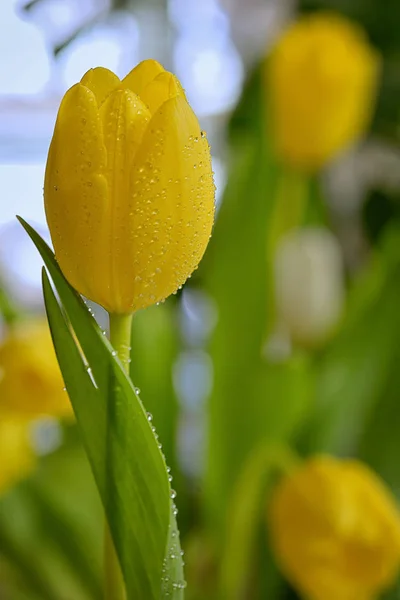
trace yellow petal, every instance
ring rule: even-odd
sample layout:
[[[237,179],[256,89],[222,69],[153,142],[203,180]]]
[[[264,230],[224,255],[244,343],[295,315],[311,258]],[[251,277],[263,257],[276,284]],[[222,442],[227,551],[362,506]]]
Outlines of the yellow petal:
[[[164,102],[179,95],[184,95],[183,89],[177,78],[171,73],[165,71],[161,73],[146,86],[142,91],[140,95],[142,100],[148,107],[153,115]]]
[[[376,100],[380,66],[380,60],[375,50],[371,47],[361,29],[350,22],[344,17],[321,11],[301,18],[288,28],[276,45],[267,64],[267,81],[276,151],[281,158],[295,167],[311,171],[319,169],[362,136],[367,129],[371,120]]]
[[[144,132],[150,120],[150,113],[138,96],[129,90],[123,90],[119,89],[110,94],[102,106],[100,112],[103,128],[104,141],[107,152],[107,165],[105,171],[109,190],[108,225],[108,233],[106,244],[108,249],[106,261],[103,265],[106,274],[108,270],[108,279],[110,294],[109,300],[105,306],[113,309],[114,312],[124,312],[120,304],[120,290],[122,279],[132,277],[132,265],[122,274],[120,264],[124,264],[124,258],[121,254],[125,251],[119,239],[127,237],[126,223],[129,216],[128,200],[130,187],[130,175],[135,155],[143,137]]]
[[[125,276],[121,280],[121,302],[125,312],[134,311],[162,300],[179,288],[197,266],[205,250],[211,233],[214,211],[214,188],[209,147],[205,134],[200,131],[198,121],[184,97],[178,95],[164,103],[152,118],[146,130],[142,144],[137,153],[131,177],[131,189],[127,199],[128,207],[127,220],[117,224],[116,235],[121,246],[118,253],[119,267]]]
[[[58,416],[72,416],[72,409],[67,395],[63,390],[64,385],[54,349],[48,325],[45,319],[32,320],[19,322],[7,333],[0,345],[0,409],[2,414],[12,414],[31,419],[43,415]]]
[[[98,106],[102,104],[111,91],[118,87],[121,83],[119,78],[111,70],[101,67],[96,67],[98,68],[91,69],[82,77],[81,84],[90,89],[94,94],[96,98]]]
[[[338,460],[331,457],[318,456],[312,458],[282,479],[274,490],[269,506],[270,540],[278,562],[283,572],[302,596],[315,600],[353,600],[377,598],[397,577],[400,560],[400,523],[399,512],[395,499],[388,488],[367,466],[354,460]]]
[[[64,274],[72,285],[81,293],[88,297],[96,297],[100,303],[103,297],[101,283],[103,279],[101,263],[104,258],[105,214],[107,206],[107,181],[104,175],[106,159],[106,152],[102,135],[102,129],[95,96],[87,87],[77,84],[65,94],[60,107],[50,148],[46,170],[44,192],[46,215],[57,259]]]
[[[36,458],[31,445],[29,437],[30,431],[27,423],[16,419],[2,416],[0,423],[0,462],[1,466],[0,473],[0,495],[2,494],[26,476],[35,467]]]
[[[149,59],[141,62],[122,80],[122,87],[132,91],[140,96],[143,89],[158,75],[164,72],[164,69],[161,64],[154,60]]]

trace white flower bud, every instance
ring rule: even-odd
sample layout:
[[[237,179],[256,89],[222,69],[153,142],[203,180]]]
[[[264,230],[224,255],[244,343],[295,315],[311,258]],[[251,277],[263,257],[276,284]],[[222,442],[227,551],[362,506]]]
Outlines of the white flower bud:
[[[325,341],[339,320],[343,305],[344,297],[343,266],[341,249],[338,242],[331,232],[324,228],[310,228],[294,231],[282,239],[277,249],[275,259],[275,295],[278,318],[289,332],[293,341],[302,345],[309,346],[319,345]]]

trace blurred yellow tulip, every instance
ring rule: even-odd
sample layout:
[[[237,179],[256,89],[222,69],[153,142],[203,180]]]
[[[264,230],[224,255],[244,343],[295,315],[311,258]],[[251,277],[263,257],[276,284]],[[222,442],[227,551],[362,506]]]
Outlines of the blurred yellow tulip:
[[[272,546],[283,572],[306,600],[373,600],[394,581],[398,573],[400,561],[400,517],[395,501],[382,481],[366,465],[354,460],[342,460],[321,456],[310,460],[279,483],[273,495],[269,509],[269,520]]]
[[[67,394],[63,389],[64,385],[54,350],[48,325],[44,319],[16,323],[0,344],[0,411],[29,419],[42,415],[48,415],[60,417],[72,415],[72,410]]]
[[[209,145],[177,79],[156,61],[148,60],[141,63],[121,81],[109,70],[101,68],[91,70],[65,94],[60,107],[48,157],[44,190],[46,214],[57,259],[64,274],[74,288],[112,313],[126,314],[163,300],[178,289],[196,268],[206,248],[211,232],[214,214],[214,188]]]
[[[0,414],[0,495],[2,494],[27,475],[34,468],[36,459],[29,438],[29,431],[27,422],[8,417],[2,414]]]
[[[282,160],[296,168],[312,171],[319,169],[364,134],[371,120],[377,93],[380,60],[377,52],[370,46],[361,28],[342,17],[333,13],[318,12],[298,19],[281,37],[267,62],[267,78],[272,116],[272,126],[277,153]]]

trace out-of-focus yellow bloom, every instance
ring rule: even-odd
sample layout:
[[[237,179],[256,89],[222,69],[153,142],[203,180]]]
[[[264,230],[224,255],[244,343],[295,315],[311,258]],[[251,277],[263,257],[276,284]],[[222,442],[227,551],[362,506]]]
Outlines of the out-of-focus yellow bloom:
[[[271,540],[278,561],[284,573],[306,600],[373,600],[393,582],[398,572],[400,560],[400,516],[394,500],[382,481],[366,465],[354,460],[338,460],[328,457],[316,457],[282,480],[273,494],[269,512]]]
[[[267,75],[272,114],[272,123],[277,153],[281,159],[297,168],[312,170],[318,169],[361,136],[369,125],[376,99],[380,60],[378,54],[369,44],[361,28],[342,17],[331,13],[318,12],[301,18],[286,31],[276,45],[267,64]]]
[[[29,440],[29,431],[27,422],[15,419],[1,414],[0,417],[0,495],[30,473],[35,464],[35,455]]]
[[[28,419],[42,415],[63,416],[72,415],[72,410],[67,394],[63,389],[64,385],[54,350],[48,325],[45,319],[16,323],[0,344],[0,411],[14,414]]]
[[[214,189],[209,145],[176,77],[162,68],[156,61],[148,60],[141,63],[121,81],[109,70],[101,68],[91,70],[65,94],[60,107],[48,158],[44,190],[46,214],[57,259],[66,278],[81,293],[113,313],[130,313],[164,299],[180,287],[197,266],[206,248],[211,232],[214,213]]]

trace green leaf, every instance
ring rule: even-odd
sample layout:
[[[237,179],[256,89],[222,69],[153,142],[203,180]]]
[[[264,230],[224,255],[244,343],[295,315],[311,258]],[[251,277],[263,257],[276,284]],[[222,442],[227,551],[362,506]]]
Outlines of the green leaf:
[[[209,248],[200,268],[206,289],[217,303],[218,321],[211,340],[210,349],[214,367],[214,383],[209,405],[208,444],[207,466],[205,476],[205,508],[210,527],[219,542],[226,519],[226,507],[237,473],[254,445],[259,441],[259,429],[255,435],[252,426],[255,421],[263,423],[262,406],[255,382],[262,361],[261,356],[267,325],[267,288],[266,234],[268,217],[271,213],[271,188],[274,184],[276,175],[271,165],[270,149],[265,145],[261,73],[257,72],[250,82],[243,101],[235,113],[231,130],[232,154],[231,173]]]
[[[378,260],[372,262],[367,272],[356,284],[351,294],[348,310],[339,333],[325,353],[319,365],[316,386],[316,405],[314,414],[307,429],[308,440],[305,446],[308,452],[330,452],[343,454],[352,453],[361,441],[365,428],[375,421],[375,414],[383,397],[398,345],[400,333],[400,314],[398,309],[400,300],[400,260],[389,248],[392,235],[386,238],[386,247],[381,252]]]
[[[50,496],[43,494],[34,478],[20,484],[2,499],[0,505],[0,556],[4,556],[7,561],[18,573],[18,586],[34,593],[39,583],[42,587],[36,590],[39,596],[45,599],[49,597],[60,600],[67,589],[70,596],[77,600],[99,600],[101,596],[100,582],[97,571],[93,568],[92,553],[87,551],[88,547],[76,522],[56,506]]]
[[[56,592],[41,568],[41,561],[28,545],[27,547],[8,532],[4,527],[0,527],[0,556],[5,558],[15,569],[22,585],[28,586],[31,593],[34,597],[43,600],[60,600]]]
[[[183,533],[188,526],[189,506],[188,489],[178,463],[176,453],[176,444],[179,412],[178,407],[178,402],[173,383],[173,371],[178,357],[179,347],[178,306],[176,302],[172,300],[157,306],[152,306],[135,314],[132,323],[130,376],[140,390],[144,391],[145,395],[146,409],[153,417],[152,422],[156,429],[169,467],[173,476],[172,486],[178,493],[180,513],[180,528]]]
[[[358,450],[358,457],[368,463],[373,469],[379,473],[396,494],[400,498],[400,474],[398,458],[399,438],[399,423],[398,419],[399,401],[400,377],[399,367],[400,353],[398,349],[392,353],[391,368],[379,399],[370,414],[359,441]]]
[[[273,476],[280,471],[287,471],[296,465],[297,459],[286,447],[273,445],[266,443],[256,448],[249,457],[239,475],[231,499],[230,508],[228,512],[229,527],[226,539],[226,546],[223,556],[221,581],[222,597],[227,600],[238,600],[249,596],[255,569],[258,531],[264,529],[267,534],[267,522],[266,518],[268,489],[272,485]],[[263,565],[263,570],[268,569],[268,597],[275,597],[275,593],[281,581],[272,563]]]
[[[272,256],[277,238],[305,217],[310,185],[294,175],[287,181],[276,162],[269,142],[267,104],[264,91],[262,67],[260,67],[249,82],[231,123],[232,161],[228,183],[207,254],[200,268],[206,289],[216,303],[218,319],[210,344],[214,370],[214,383],[209,405],[208,456],[205,480],[205,507],[210,529],[216,533],[217,543],[222,539],[224,529],[229,526],[226,521],[226,507],[238,473],[248,457],[259,443],[287,439],[293,433],[295,422],[289,407],[295,406],[293,414],[302,418],[310,401],[306,391],[309,366],[297,364],[297,357],[280,364],[273,364],[264,358],[263,352],[275,315],[272,285]]]
[[[167,462],[174,474],[174,484],[176,488],[176,439],[178,412],[178,404],[173,384],[173,370],[178,354],[178,338],[179,334],[176,322],[177,316],[176,303],[169,302],[140,311],[132,319],[132,331],[131,348],[132,360],[130,366],[130,374],[133,381],[145,394],[146,408],[153,416],[153,421],[163,447]]]
[[[179,541],[166,465],[143,406],[112,347],[89,312],[82,299],[68,283],[58,267],[53,252],[28,224],[21,221],[40,253],[51,276],[61,302],[60,308],[45,271],[42,276],[46,308],[57,356],[81,432],[82,437],[106,513],[126,584],[128,600],[146,599],[159,600],[167,597],[178,600],[183,597],[183,572]]]
[[[43,538],[47,538],[53,552],[58,552],[70,566],[77,579],[90,598],[99,599],[101,595],[100,581],[94,568],[92,557],[85,551],[84,540],[80,539],[79,531],[75,523],[53,500],[37,486],[27,483],[22,490],[33,504],[35,516]]]
[[[76,433],[76,427],[70,425],[64,432],[64,442],[57,450],[41,458],[37,467],[28,478],[0,498],[0,562],[4,558],[10,569],[9,577],[2,577],[12,586],[11,599],[18,598],[13,586],[26,591],[28,598],[47,598],[50,593],[55,600],[65,599],[65,592],[75,600],[98,600],[102,597],[101,574],[101,541],[103,513],[88,462]],[[32,572],[39,575],[34,578],[42,581],[41,588],[35,592],[37,584],[32,579]]]
[[[362,432],[358,440],[358,449],[359,457],[364,460],[385,479],[396,495],[400,498],[400,473],[397,460],[399,431],[398,426],[398,406],[400,383],[400,372],[398,367],[400,358],[400,350],[398,341],[400,337],[400,317],[398,309],[400,301],[400,227],[391,223],[384,234],[381,261],[385,268],[381,268],[382,274],[382,282],[377,299],[379,303],[379,312],[385,317],[388,333],[379,349],[385,358],[385,377],[381,378],[382,384],[379,388],[377,398],[368,412],[364,421]],[[390,301],[391,311],[382,304],[385,299]],[[389,349],[385,348],[389,343]]]
[[[19,314],[15,307],[15,305],[10,298],[7,293],[4,284],[0,279],[0,314],[6,323],[10,324],[14,322],[18,318]]]

